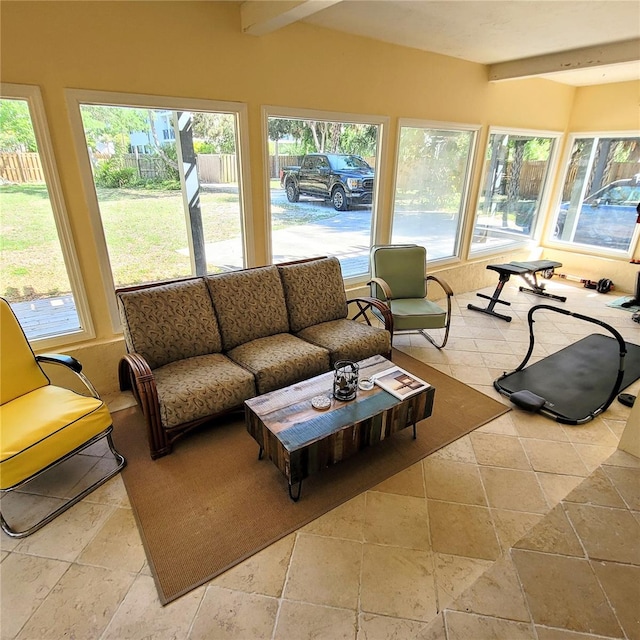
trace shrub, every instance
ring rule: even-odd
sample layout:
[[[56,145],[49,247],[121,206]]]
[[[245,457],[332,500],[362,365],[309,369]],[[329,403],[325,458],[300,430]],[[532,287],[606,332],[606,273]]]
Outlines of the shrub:
[[[100,187],[113,188],[132,187],[139,183],[139,179],[136,169],[129,167],[120,167],[115,157],[98,164],[95,173],[95,179],[96,185]]]

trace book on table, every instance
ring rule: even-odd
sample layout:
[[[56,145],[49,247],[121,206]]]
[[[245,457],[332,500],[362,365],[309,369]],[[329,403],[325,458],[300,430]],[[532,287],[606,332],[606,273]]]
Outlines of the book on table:
[[[393,366],[379,373],[372,376],[374,383],[401,400],[408,398],[429,388],[431,385],[418,377],[397,366]]]

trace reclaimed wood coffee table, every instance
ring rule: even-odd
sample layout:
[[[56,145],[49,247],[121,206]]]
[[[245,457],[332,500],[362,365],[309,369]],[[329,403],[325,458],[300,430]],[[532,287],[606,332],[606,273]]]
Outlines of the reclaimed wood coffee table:
[[[245,401],[245,417],[247,430],[259,445],[259,459],[265,454],[287,478],[291,500],[297,501],[301,495],[302,480],[310,475],[347,458],[405,428],[412,426],[416,437],[416,423],[432,414],[435,390],[432,386],[402,401],[376,385],[370,390],[358,390],[355,400],[344,402],[332,398],[333,371],[302,382]],[[392,362],[380,356],[374,356],[358,363],[360,379],[372,376],[392,366]],[[315,410],[310,400],[319,394],[331,398],[331,406],[325,410]],[[296,494],[291,488],[297,484]]]

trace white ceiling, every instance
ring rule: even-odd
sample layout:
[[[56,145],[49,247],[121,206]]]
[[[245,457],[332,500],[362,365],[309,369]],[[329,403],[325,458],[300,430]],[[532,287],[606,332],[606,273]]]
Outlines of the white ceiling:
[[[640,79],[640,2],[634,0],[318,0],[303,2],[277,2],[268,4],[284,6],[305,4],[304,14],[295,17],[308,23],[342,32],[446,55],[488,65],[517,61],[532,62],[543,56],[542,62],[548,63],[549,54],[564,53],[566,58],[555,59],[555,66],[546,66],[543,70],[570,69],[552,73],[530,73],[527,66],[519,65],[517,75],[541,75],[556,81],[576,85],[598,84]],[[607,45],[624,42],[628,45],[623,59],[608,54]],[[575,54],[569,58],[567,51]]]

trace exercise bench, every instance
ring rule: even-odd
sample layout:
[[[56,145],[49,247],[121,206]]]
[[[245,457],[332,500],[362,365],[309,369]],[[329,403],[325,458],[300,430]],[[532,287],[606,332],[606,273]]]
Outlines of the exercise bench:
[[[563,265],[559,262],[547,260],[539,260],[528,262],[512,262],[504,264],[487,265],[487,269],[495,271],[499,274],[499,281],[494,292],[491,296],[477,292],[479,297],[489,300],[488,307],[482,308],[471,304],[467,304],[467,308],[500,318],[509,322],[513,320],[511,316],[494,311],[495,304],[502,304],[510,306],[510,302],[500,299],[503,288],[513,274],[523,278],[529,287],[520,286],[518,290],[564,302],[567,296],[559,296],[551,294],[545,291],[545,284],[538,282],[537,275],[541,271],[546,278],[552,277],[554,269]]]

